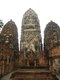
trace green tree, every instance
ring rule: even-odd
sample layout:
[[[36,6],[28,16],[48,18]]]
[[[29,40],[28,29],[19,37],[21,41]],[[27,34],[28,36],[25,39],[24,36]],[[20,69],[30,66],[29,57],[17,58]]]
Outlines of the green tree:
[[[2,20],[0,20],[0,34],[1,32],[1,31],[3,24]]]
[[[0,28],[2,28],[3,24],[2,20],[0,20]]]

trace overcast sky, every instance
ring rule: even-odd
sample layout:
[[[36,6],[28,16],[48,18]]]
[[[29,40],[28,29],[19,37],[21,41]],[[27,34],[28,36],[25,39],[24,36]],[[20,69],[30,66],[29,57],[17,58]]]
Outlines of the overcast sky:
[[[15,22],[18,28],[19,36],[21,35],[21,24],[23,16],[23,15],[25,12],[26,11],[30,8],[31,8],[36,12],[38,16],[40,21],[40,25],[42,37],[43,37],[43,33],[47,23],[51,21],[52,20],[58,24],[59,26],[60,24],[60,0],[0,0],[0,19],[3,20],[4,25],[5,24],[11,19]]]

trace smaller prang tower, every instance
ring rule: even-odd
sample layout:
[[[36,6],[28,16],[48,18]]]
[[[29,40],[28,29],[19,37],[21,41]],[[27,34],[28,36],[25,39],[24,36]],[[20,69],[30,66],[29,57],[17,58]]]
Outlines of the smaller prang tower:
[[[6,39],[5,44],[7,44],[9,48],[11,48],[14,52],[14,58],[15,60],[18,56],[19,47],[18,46],[18,34],[17,30],[18,32],[17,27],[14,21],[11,20],[7,22],[4,26],[1,32],[2,36],[3,34],[5,38]]]
[[[38,17],[36,13],[30,8],[30,9],[26,11],[23,17],[22,24],[21,38],[20,45],[20,51],[24,53],[24,55],[23,55],[25,59],[27,65],[28,64],[29,66],[29,62],[27,61],[31,60],[31,61],[30,65],[34,65],[34,58],[36,61],[37,53],[40,52],[42,50],[42,46],[41,35],[40,26]],[[33,63],[32,64],[32,62],[33,62]]]
[[[60,74],[59,72],[60,68],[60,27],[58,26],[59,25],[52,21],[48,23],[45,29],[44,34],[44,46],[46,55],[49,57],[49,64],[50,70],[54,76],[55,74],[56,76]]]
[[[15,65],[18,59],[18,48],[19,50],[18,45],[18,36],[17,27],[15,23],[16,22],[14,22],[11,20],[9,21],[4,25],[0,34],[0,77],[5,75],[11,72],[15,69]],[[7,79],[6,78],[6,80],[7,80]]]

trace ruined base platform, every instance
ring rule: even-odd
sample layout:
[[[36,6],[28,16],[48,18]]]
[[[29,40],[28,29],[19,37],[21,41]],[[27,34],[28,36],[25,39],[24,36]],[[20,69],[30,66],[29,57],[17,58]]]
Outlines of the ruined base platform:
[[[54,79],[53,78],[50,71],[49,70],[41,69],[19,69],[15,71],[11,76],[11,80],[56,80]]]

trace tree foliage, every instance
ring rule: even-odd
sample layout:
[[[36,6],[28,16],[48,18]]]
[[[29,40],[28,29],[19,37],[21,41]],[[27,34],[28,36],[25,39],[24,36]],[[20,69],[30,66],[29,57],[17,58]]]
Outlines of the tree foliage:
[[[0,22],[0,29],[3,25],[3,23],[1,19]]]

